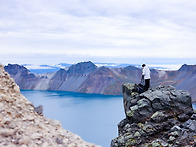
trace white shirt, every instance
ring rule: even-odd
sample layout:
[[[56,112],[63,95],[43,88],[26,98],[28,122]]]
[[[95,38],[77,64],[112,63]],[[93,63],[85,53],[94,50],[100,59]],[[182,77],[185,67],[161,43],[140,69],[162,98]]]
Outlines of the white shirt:
[[[146,66],[145,66],[142,71],[142,75],[144,75],[144,79],[150,79],[150,71],[148,67]]]

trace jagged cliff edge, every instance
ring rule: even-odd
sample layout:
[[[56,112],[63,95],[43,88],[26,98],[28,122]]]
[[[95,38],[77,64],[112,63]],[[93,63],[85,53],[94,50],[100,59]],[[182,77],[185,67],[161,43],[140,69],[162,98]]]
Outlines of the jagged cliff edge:
[[[12,147],[17,146],[28,147],[26,146],[43,147],[74,147],[96,147],[97,145],[92,144],[88,143],[83,140],[78,136],[68,131],[63,129],[59,121],[47,119],[47,118],[35,112],[34,107],[31,102],[30,102],[22,95],[20,93],[19,87],[15,83],[8,73],[4,71],[4,67],[0,64],[0,146],[8,146]]]
[[[191,98],[190,94],[186,91],[181,90],[177,90],[171,86],[160,86],[156,88],[153,88],[141,94],[136,93],[137,85],[128,83],[123,85],[123,97],[124,109],[126,118],[118,124],[118,128],[119,136],[111,141],[111,147],[167,147],[196,147],[196,114],[192,107]]]

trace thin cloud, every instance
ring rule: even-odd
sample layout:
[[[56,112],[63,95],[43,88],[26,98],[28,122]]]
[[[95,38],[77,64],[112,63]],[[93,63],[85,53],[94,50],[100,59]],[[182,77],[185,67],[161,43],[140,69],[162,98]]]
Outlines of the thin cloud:
[[[158,1],[154,0],[140,0],[136,1],[130,0],[102,0],[98,1],[92,0],[62,0],[54,1],[50,0],[44,1],[36,0],[32,1],[18,0],[0,0],[0,49],[2,54],[4,53],[11,54],[9,53],[34,54],[42,54],[46,53],[51,54],[66,54],[70,56],[76,55],[81,56],[111,57],[132,58],[138,57],[149,58],[168,58],[196,58],[196,53],[194,48],[196,45],[196,30],[194,26],[196,22],[196,2],[192,1],[188,2],[184,0],[177,0],[173,1],[165,0]]]

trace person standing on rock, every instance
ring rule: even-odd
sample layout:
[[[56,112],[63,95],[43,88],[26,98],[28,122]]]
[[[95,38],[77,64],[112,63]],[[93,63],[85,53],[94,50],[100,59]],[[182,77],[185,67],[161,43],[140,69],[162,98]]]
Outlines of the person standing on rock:
[[[150,71],[148,67],[144,64],[142,66],[142,80],[146,81],[145,82],[144,89],[146,91],[149,89],[150,85]]]

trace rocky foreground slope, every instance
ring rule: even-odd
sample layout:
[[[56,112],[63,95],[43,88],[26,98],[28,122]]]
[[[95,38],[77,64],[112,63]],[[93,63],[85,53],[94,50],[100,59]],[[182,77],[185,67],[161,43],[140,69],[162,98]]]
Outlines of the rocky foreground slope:
[[[192,107],[190,94],[186,91],[181,90],[177,90],[171,86],[160,86],[156,88],[147,91],[141,94],[137,94],[137,85],[133,84],[123,84],[123,97],[124,107],[126,118],[119,123],[118,126],[119,136],[111,141],[111,147],[196,147],[196,115]]]
[[[63,129],[58,121],[48,119],[43,116],[38,114],[35,110],[34,106],[22,95],[21,96],[19,88],[14,81],[4,69],[2,65],[0,65],[0,147],[13,147],[17,146],[26,147],[66,147],[95,147],[97,146],[92,144],[84,141],[78,136],[70,132]]]

